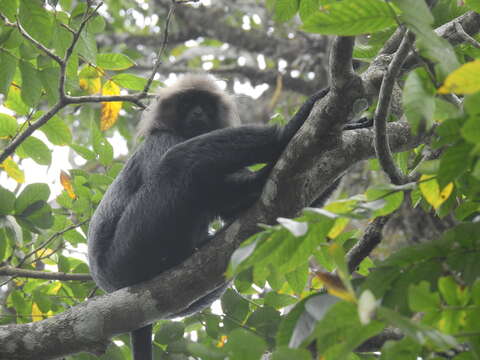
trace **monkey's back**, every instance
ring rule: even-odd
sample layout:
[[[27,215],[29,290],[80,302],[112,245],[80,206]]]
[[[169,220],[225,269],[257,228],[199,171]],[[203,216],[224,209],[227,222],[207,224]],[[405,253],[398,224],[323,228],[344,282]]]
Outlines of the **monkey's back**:
[[[197,199],[185,198],[185,193],[179,183],[189,180],[188,169],[177,168],[174,163],[166,162],[163,157],[169,149],[184,140],[167,132],[157,132],[147,137],[129,159],[120,173],[108,189],[91,220],[88,235],[88,251],[91,274],[98,285],[106,291],[111,291],[149,279],[178,264],[191,255],[195,245],[201,241],[200,237],[206,237],[208,226],[211,216],[202,209],[203,204]]]

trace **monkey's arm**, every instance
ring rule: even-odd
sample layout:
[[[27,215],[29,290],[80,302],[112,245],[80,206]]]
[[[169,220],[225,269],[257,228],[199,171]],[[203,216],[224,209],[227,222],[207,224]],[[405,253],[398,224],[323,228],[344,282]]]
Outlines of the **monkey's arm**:
[[[274,163],[270,163],[258,171],[254,172],[247,169],[243,169],[227,176],[224,180],[224,182],[220,188],[225,191],[221,195],[221,197],[224,201],[219,206],[219,214],[222,219],[227,222],[233,221],[236,218],[244,211],[251,207],[259,198],[262,192],[265,183],[270,173]]]

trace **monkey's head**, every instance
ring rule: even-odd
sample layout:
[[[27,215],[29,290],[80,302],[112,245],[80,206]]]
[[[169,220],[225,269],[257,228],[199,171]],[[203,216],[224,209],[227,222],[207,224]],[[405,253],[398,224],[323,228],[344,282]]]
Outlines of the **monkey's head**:
[[[143,118],[139,125],[139,135],[148,135],[157,130],[163,130],[170,131],[187,139],[218,129],[234,125],[238,120],[235,104],[230,96],[220,89],[215,79],[206,75],[185,75],[174,85],[160,90],[157,102]]]

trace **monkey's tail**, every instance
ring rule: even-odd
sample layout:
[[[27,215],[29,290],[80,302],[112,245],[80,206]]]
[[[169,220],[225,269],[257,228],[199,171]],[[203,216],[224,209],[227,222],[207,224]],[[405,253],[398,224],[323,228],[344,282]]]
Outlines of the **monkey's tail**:
[[[149,325],[135,330],[131,334],[131,340],[133,352],[133,360],[152,360],[152,325]]]

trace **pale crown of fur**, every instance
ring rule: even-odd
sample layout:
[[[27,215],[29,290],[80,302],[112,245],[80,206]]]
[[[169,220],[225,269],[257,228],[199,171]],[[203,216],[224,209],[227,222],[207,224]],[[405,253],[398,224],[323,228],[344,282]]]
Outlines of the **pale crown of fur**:
[[[176,116],[176,114],[167,114],[162,103],[166,100],[179,95],[183,92],[193,89],[206,91],[214,95],[219,99],[218,114],[219,118],[222,119],[224,127],[229,126],[235,126],[240,123],[235,103],[232,97],[218,86],[217,81],[214,77],[204,74],[189,74],[184,76],[173,85],[159,90],[157,99],[154,102],[144,113],[138,127],[138,136],[145,136],[150,134],[154,131],[160,129],[165,129],[171,120],[175,121],[176,119],[166,119],[165,116]]]

